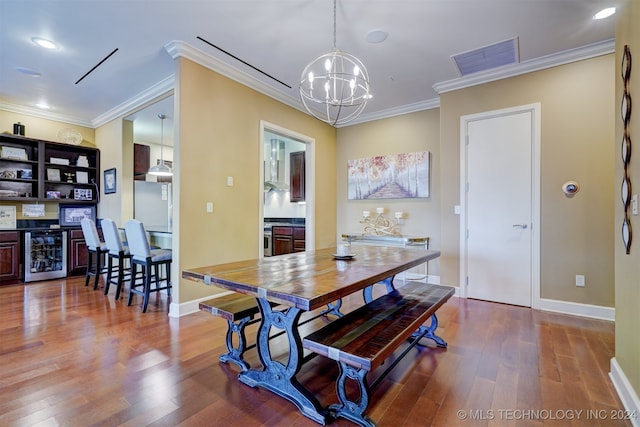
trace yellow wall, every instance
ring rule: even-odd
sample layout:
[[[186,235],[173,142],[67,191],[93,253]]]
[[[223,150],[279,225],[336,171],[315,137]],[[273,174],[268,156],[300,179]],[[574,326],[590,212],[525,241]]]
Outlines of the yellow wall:
[[[362,233],[362,210],[368,210],[375,214],[377,207],[385,207],[385,217],[393,219],[395,211],[405,212],[405,224],[397,228],[403,235],[430,237],[430,248],[439,249],[441,245],[440,236],[440,131],[439,127],[440,117],[438,108],[342,128],[338,129],[338,141],[336,161],[337,174],[338,228],[338,239],[342,233]],[[431,152],[430,175],[430,197],[417,199],[347,200],[347,161],[355,159],[384,155],[413,152],[426,151]],[[439,275],[438,260],[429,263],[429,275]]]
[[[613,227],[615,236],[615,297],[616,305],[615,358],[634,390],[637,398],[640,393],[640,339],[638,339],[638,328],[640,324],[640,222],[637,216],[631,216],[631,224],[635,234],[632,243],[631,252],[628,256],[623,245],[620,230],[624,215],[621,198],[615,197],[615,226]],[[614,191],[618,196],[623,174],[622,158],[619,154],[623,131],[622,121],[619,115],[623,85],[621,77],[621,62],[624,46],[629,45],[632,57],[632,67],[630,81],[630,93],[632,100],[640,100],[640,26],[640,1],[630,1],[617,12],[616,33],[615,107],[615,175]],[[630,174],[632,193],[637,194],[640,187],[640,157],[637,146],[640,142],[640,109],[636,105],[632,110],[630,122],[630,140],[635,146],[631,152]]]
[[[460,116],[539,102],[541,106],[541,298],[614,307],[613,222],[613,205],[618,193],[613,191],[614,145],[614,55],[611,54],[503,80],[441,94],[441,198],[442,238],[441,283],[459,285],[459,216],[454,214],[454,205],[459,204],[460,150]],[[581,186],[580,192],[573,198],[566,198],[561,190],[562,183],[575,179]],[[575,274],[585,275],[587,285],[583,289],[575,286]]]
[[[315,231],[317,249],[335,245],[336,225],[336,129],[296,110],[186,59],[178,59],[176,77],[176,125],[179,129],[179,134],[174,142],[174,156],[178,177],[174,177],[174,237],[179,239],[177,247],[180,262],[173,264],[179,271],[195,267],[257,257],[262,240],[260,210],[263,194],[259,172],[260,160],[260,121],[264,120],[316,140],[316,194]],[[179,292],[179,303],[210,295],[216,289],[182,279]],[[213,214],[206,213],[205,204],[213,201]],[[226,186],[227,176],[234,176],[234,187]]]

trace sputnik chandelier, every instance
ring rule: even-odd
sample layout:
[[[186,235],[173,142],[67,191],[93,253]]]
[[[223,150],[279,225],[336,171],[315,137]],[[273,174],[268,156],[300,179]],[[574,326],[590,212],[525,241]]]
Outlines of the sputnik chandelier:
[[[333,50],[319,57],[307,65],[302,73],[299,89],[302,102],[306,110],[313,116],[334,126],[341,125],[354,120],[364,109],[371,96],[369,78],[366,68],[360,60],[351,54],[337,49],[336,44],[336,0],[334,0],[333,15]]]

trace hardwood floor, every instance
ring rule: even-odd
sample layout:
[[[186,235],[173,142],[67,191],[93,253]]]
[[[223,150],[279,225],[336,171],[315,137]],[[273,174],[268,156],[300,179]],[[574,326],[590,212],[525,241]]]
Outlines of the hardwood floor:
[[[262,389],[253,389],[237,381],[237,368],[218,363],[217,356],[223,352],[226,322],[201,311],[178,319],[168,318],[166,296],[152,296],[147,314],[141,313],[139,296],[129,308],[124,297],[118,300],[83,285],[84,277],[0,287],[0,426],[314,426],[319,425],[301,415],[292,404]],[[526,308],[453,298],[439,310],[439,335],[450,343],[447,349],[428,348],[414,349],[374,391],[368,413],[381,426],[536,426],[541,425],[588,426],[631,425],[611,418],[623,410],[608,377],[610,359],[614,354],[614,323],[535,311]],[[335,402],[333,382],[337,374],[335,363],[318,357],[303,367],[298,378],[326,404]],[[259,364],[254,349],[247,356],[253,367]],[[282,345],[275,340],[269,347],[274,355]],[[331,425],[351,427],[351,423],[340,419]],[[356,299],[345,301],[346,308],[355,304]]]

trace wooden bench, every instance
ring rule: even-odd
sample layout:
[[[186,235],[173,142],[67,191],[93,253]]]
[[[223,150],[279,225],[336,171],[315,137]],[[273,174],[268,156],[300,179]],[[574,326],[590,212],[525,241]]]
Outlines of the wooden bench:
[[[446,342],[434,334],[437,324],[436,310],[446,302],[454,293],[454,287],[431,285],[419,282],[408,282],[404,287],[378,298],[330,323],[303,339],[304,348],[338,362],[340,373],[336,383],[336,389],[339,403],[328,406],[328,413],[332,418],[343,417],[362,426],[373,426],[377,425],[365,414],[371,391],[422,338],[429,338],[434,340],[439,347],[446,347]],[[378,367],[407,340],[410,344],[370,386],[365,375]],[[348,378],[358,383],[360,397],[356,400],[349,400],[346,391],[346,385]],[[423,325],[430,317],[432,322],[427,326]]]
[[[221,317],[227,320],[228,327],[226,335],[226,345],[228,352],[219,356],[220,361],[226,363],[230,362],[235,364],[243,371],[247,371],[250,367],[243,356],[246,351],[255,347],[255,344],[247,345],[245,330],[247,326],[257,322],[261,319],[255,317],[261,313],[255,297],[237,293],[233,293],[201,302],[199,304],[199,309],[215,316]],[[341,301],[338,301],[332,304],[328,304],[326,310],[322,311],[319,315],[301,323],[301,325],[315,319],[320,316],[325,316],[328,314],[333,314],[339,317],[343,315],[340,311]],[[233,346],[234,334],[236,336],[237,346]],[[281,335],[283,332],[273,335],[271,338]]]

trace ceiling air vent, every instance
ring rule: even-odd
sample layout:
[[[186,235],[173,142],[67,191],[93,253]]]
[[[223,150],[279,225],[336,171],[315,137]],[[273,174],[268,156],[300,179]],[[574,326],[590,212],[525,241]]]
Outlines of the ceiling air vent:
[[[451,56],[453,59],[461,76],[465,76],[471,74],[507,65],[519,63],[519,59],[518,36],[514,38]]]

